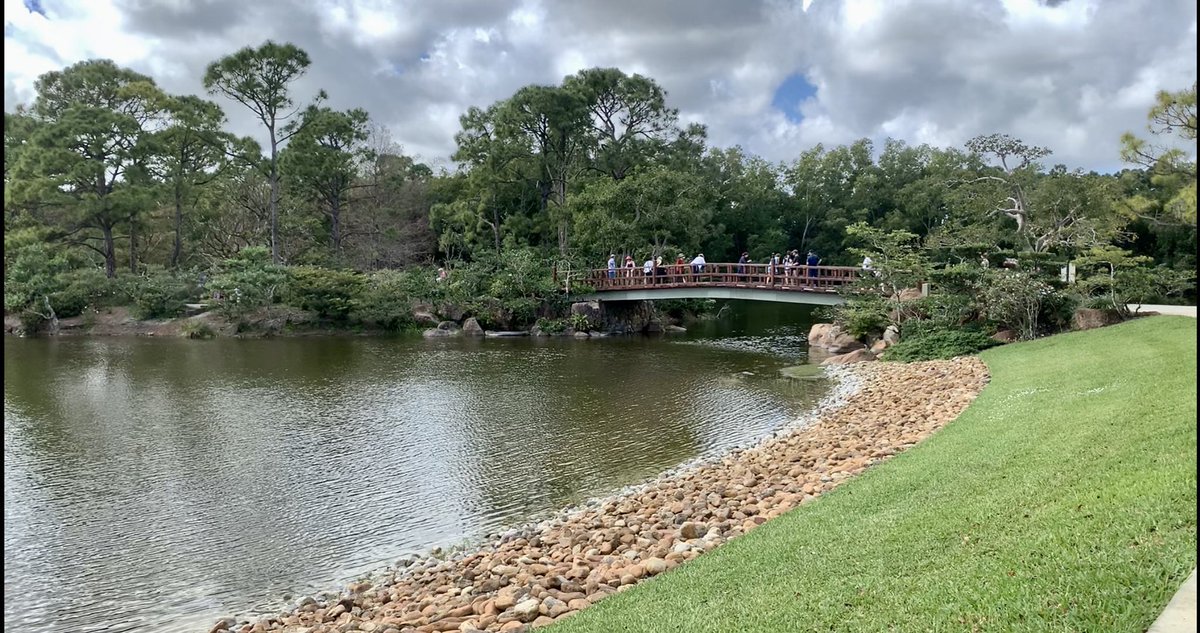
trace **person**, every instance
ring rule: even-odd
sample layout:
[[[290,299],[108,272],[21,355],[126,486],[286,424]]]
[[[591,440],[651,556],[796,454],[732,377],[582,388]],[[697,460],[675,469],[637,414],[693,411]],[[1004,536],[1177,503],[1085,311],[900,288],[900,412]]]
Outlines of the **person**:
[[[816,278],[818,275],[816,268],[819,264],[820,260],[818,256],[811,250],[807,252],[806,263],[806,276],[809,278]]]
[[[616,263],[615,254],[610,254],[607,264],[608,272],[608,279],[615,279],[616,275]]]
[[[636,265],[634,260],[631,255],[626,255],[625,258],[624,267],[626,270],[626,277],[632,278],[634,276],[634,272]]]
[[[770,256],[768,264],[768,279],[767,281],[768,285],[773,285],[780,268],[780,258],[779,253],[775,252]]]
[[[655,277],[664,277],[666,273],[666,269],[663,265],[663,259],[661,255],[655,258]]]
[[[700,274],[704,271],[704,267],[706,263],[703,253],[699,253],[691,262],[692,270],[694,274]]]
[[[653,255],[643,263],[643,273],[647,284],[653,281],[653,278],[655,262]]]
[[[447,277],[447,273],[444,267],[439,267],[437,275],[437,280],[439,283],[444,281]]]
[[[677,276],[675,282],[683,284],[684,280],[683,276],[686,269],[686,260],[683,253],[679,253],[675,262],[674,273]]]
[[[737,271],[739,275],[745,275],[745,265],[750,262],[747,252],[743,252],[740,257],[738,261],[738,266]]]
[[[862,271],[873,271],[873,260],[869,255],[865,255],[861,265]]]

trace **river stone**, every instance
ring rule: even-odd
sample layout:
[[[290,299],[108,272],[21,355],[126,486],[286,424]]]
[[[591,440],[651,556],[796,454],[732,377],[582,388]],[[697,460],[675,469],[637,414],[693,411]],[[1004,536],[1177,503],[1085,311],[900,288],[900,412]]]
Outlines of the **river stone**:
[[[484,330],[480,325],[475,317],[469,317],[463,324],[462,330],[465,335],[472,336],[484,336]]]
[[[653,576],[665,572],[667,568],[666,561],[656,556],[645,561],[644,566],[646,573]]]
[[[442,330],[458,330],[459,328],[458,324],[453,321],[446,320],[438,323],[437,329]]]
[[[707,526],[701,523],[693,522],[684,522],[679,529],[679,536],[683,539],[691,539],[701,537],[707,530]]]
[[[515,605],[512,610],[514,615],[520,620],[524,622],[530,622],[539,615],[540,601],[534,598],[529,598]]]

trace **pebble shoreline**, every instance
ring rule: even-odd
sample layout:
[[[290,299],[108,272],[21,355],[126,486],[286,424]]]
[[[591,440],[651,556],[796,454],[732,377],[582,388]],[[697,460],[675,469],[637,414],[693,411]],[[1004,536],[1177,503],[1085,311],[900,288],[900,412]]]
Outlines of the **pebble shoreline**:
[[[600,600],[686,562],[831,489],[865,469],[907,449],[957,417],[989,381],[986,366],[975,356],[952,360],[915,363],[865,363],[825,368],[835,385],[810,414],[768,436],[753,446],[701,457],[667,471],[647,483],[627,487],[610,496],[568,508],[549,519],[510,530],[469,551],[459,551],[446,558],[426,557],[350,585],[344,593],[302,598],[290,612],[260,617],[254,623],[225,619],[213,626],[209,633],[340,633],[348,631],[403,633],[453,631],[527,631],[570,616]]]

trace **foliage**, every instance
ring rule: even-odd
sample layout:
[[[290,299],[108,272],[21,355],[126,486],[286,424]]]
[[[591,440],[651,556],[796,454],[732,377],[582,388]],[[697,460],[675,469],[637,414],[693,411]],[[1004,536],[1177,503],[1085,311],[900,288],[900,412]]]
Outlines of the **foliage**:
[[[1197,188],[1195,158],[1179,147],[1156,146],[1128,132],[1121,137],[1121,157],[1124,161],[1146,167],[1153,175],[1153,184],[1172,193],[1170,198],[1157,204],[1146,198],[1138,198],[1133,207],[1136,212],[1157,219],[1194,226],[1196,221]],[[1150,132],[1157,136],[1175,136],[1194,147],[1197,136],[1197,110],[1196,83],[1189,88],[1175,92],[1160,91],[1148,115]]]
[[[270,253],[265,247],[247,247],[223,262],[218,271],[207,283],[211,298],[215,303],[219,312],[231,319],[239,319],[260,308],[272,305],[288,278],[284,268],[270,264]]]
[[[180,330],[182,336],[189,339],[209,339],[214,338],[216,334],[211,325],[204,321],[196,320],[188,320],[181,325]]]
[[[312,266],[298,266],[287,268],[288,279],[283,300],[290,305],[315,312],[321,317],[344,321],[359,303],[359,299],[366,282],[362,274],[352,271],[330,269]]]
[[[935,329],[930,331],[923,331],[918,335],[907,334],[902,340],[888,348],[884,354],[885,359],[891,361],[912,362],[939,359],[948,359],[960,356],[976,354],[983,350],[1001,344],[986,334],[975,330],[955,329]]]
[[[51,297],[65,288],[61,276],[68,268],[67,258],[61,253],[54,252],[42,243],[30,243],[22,246],[12,255],[5,268],[4,301],[6,311],[16,313],[21,317],[26,332],[34,332],[43,321],[56,321],[57,315]]]
[[[143,319],[163,319],[175,317],[182,313],[190,294],[190,288],[188,282],[160,267],[148,266],[141,274],[128,277],[122,279],[123,290],[131,298],[134,316]]]
[[[578,313],[571,313],[568,317],[567,323],[575,332],[585,332],[593,329],[596,324],[591,323],[590,320],[586,314]]]
[[[1048,298],[1055,294],[1055,290],[1048,284],[1035,278],[1030,272],[1018,270],[998,269],[989,269],[979,293],[980,305],[983,317],[998,327],[1010,328],[1016,332],[1021,339],[1033,339],[1041,333],[1039,321],[1043,310],[1043,304]]]

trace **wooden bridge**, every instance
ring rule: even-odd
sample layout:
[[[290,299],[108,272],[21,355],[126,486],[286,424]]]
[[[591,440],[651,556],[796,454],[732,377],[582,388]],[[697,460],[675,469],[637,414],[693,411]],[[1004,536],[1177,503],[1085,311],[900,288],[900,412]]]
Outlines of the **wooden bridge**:
[[[707,263],[702,266],[668,264],[658,267],[653,274],[646,275],[642,267],[588,270],[583,280],[594,291],[579,298],[585,300],[610,301],[630,301],[676,299],[735,299],[823,305],[835,305],[844,303],[843,297],[837,293],[838,289],[855,281],[861,274],[860,268],[833,266],[772,266],[765,264]]]

